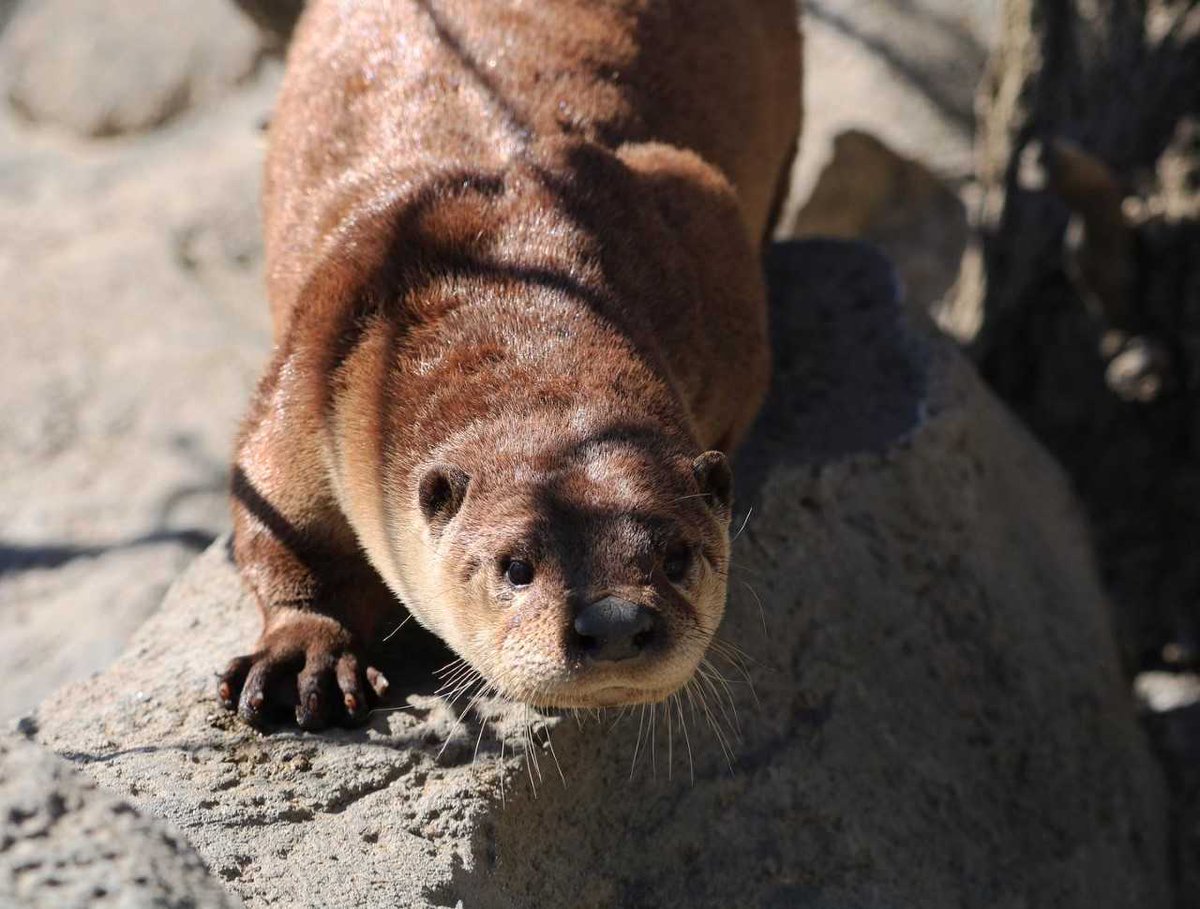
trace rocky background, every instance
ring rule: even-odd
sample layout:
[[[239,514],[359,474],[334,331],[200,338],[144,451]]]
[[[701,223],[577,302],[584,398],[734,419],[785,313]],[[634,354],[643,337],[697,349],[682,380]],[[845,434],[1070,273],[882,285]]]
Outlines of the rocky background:
[[[1131,833],[1164,854],[1125,880],[1126,896],[1148,897],[1159,859],[1177,906],[1200,906],[1200,683],[1194,673],[1200,644],[1200,184],[1200,8],[1188,0],[1043,3],[1033,0],[811,0],[807,4],[807,124],[782,235],[859,238],[882,246],[898,265],[915,322],[931,318],[973,358],[984,378],[1064,466],[1088,513],[1112,610],[1104,615],[1170,790],[1156,827],[1153,775],[1130,756],[1125,796],[1072,814],[1066,829],[1079,830],[1123,804]],[[55,689],[109,666],[188,562],[228,527],[223,487],[231,436],[269,345],[257,203],[263,142],[295,0],[100,0],[0,0],[0,365],[0,663],[10,670],[0,694],[0,716],[22,716]],[[244,898],[270,905],[260,868],[235,850],[216,860],[195,817],[160,800],[153,807],[183,826],[228,883],[251,864]],[[42,738],[67,755],[95,731],[62,731],[74,700],[58,697]],[[394,779],[404,795],[425,778],[420,757]],[[1077,696],[1107,684],[1105,651],[1096,677],[1074,676]],[[170,617],[158,632],[181,640],[200,626]],[[94,687],[73,698],[98,716],[108,709]],[[800,881],[786,905],[826,905]],[[925,890],[928,905],[955,904],[953,892]],[[1066,850],[1071,837],[1060,828],[1044,848]],[[5,768],[33,760],[15,750],[0,757]],[[192,854],[181,846],[180,875],[192,875]],[[103,780],[116,788],[146,766]],[[485,796],[466,799],[486,821]],[[221,608],[194,595],[189,608]],[[1069,647],[1046,656],[1069,665]]]

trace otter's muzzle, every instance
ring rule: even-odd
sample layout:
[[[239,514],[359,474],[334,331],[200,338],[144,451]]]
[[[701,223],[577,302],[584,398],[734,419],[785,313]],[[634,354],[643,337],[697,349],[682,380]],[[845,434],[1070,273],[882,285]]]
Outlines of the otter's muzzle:
[[[573,624],[579,648],[592,660],[615,662],[637,657],[652,643],[658,631],[659,621],[658,614],[644,606],[612,596],[608,596],[586,606],[576,617]]]

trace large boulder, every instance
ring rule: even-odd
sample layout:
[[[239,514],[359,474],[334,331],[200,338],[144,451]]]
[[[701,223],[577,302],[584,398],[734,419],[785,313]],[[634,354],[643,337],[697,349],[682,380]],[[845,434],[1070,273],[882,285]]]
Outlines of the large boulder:
[[[782,246],[771,259],[777,361],[773,396],[738,462],[740,509],[729,609],[711,665],[679,703],[621,714],[542,717],[518,705],[439,697],[436,667],[451,659],[436,643],[406,629],[386,643],[395,699],[363,729],[313,735],[286,729],[262,736],[222,712],[214,701],[214,670],[251,640],[258,621],[221,544],[197,561],[109,671],[60,691],[37,710],[38,738],[99,782],[180,826],[217,873],[251,906],[694,906],[1150,907],[1167,905],[1165,815],[1160,780],[1130,711],[1085,530],[1061,471],[989,394],[948,343],[903,327],[891,268],[863,247],[829,241]]]
[[[52,909],[152,909],[184,909],[201,906],[207,909],[229,909],[242,904],[209,875],[201,858],[178,831],[163,821],[148,817],[123,798],[101,790],[63,760],[24,740],[0,737],[0,905]]]
[[[31,121],[56,125],[85,136],[106,136],[156,127],[190,107],[226,93],[253,73],[261,57],[261,40],[255,28],[229,0],[38,0],[18,6],[0,44],[4,89],[10,104]]]

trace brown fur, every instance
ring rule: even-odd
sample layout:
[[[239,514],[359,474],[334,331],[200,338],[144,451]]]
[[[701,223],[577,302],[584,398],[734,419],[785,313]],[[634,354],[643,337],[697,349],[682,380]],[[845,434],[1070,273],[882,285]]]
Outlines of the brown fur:
[[[504,693],[537,703],[587,705],[662,698],[688,679],[724,612],[729,510],[719,457],[696,463],[705,449],[730,450],[749,427],[765,392],[769,370],[765,304],[757,250],[768,229],[799,125],[798,38],[792,0],[315,0],[298,26],[270,139],[265,200],[269,290],[278,348],[246,420],[235,465],[235,557],[264,614],[264,635],[255,654],[235,660],[221,680],[221,700],[256,722],[275,684],[297,701],[302,726],[363,715],[363,646],[380,635],[379,620],[394,595]],[[664,620],[664,644],[651,655],[599,667],[572,656],[564,640],[577,608],[607,594],[642,603]],[[680,542],[696,552],[683,582],[662,578],[662,553]],[[537,564],[537,579],[527,590],[506,584],[499,566],[519,555]],[[422,510],[422,482],[437,484],[445,510]]]

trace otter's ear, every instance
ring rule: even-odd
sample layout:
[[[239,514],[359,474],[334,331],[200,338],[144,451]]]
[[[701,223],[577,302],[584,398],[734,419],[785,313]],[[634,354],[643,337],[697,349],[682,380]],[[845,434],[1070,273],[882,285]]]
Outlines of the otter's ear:
[[[707,494],[710,504],[720,511],[728,511],[732,504],[732,474],[727,458],[721,451],[708,451],[697,457],[693,463],[693,471],[701,491]]]
[[[445,464],[436,464],[426,469],[419,482],[418,497],[420,509],[428,524],[436,531],[440,531],[458,512],[466,495],[470,477],[458,467]]]

